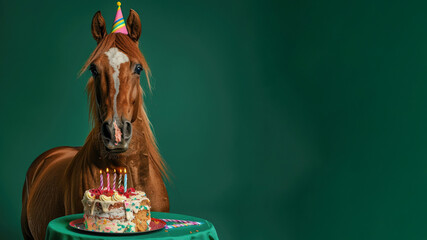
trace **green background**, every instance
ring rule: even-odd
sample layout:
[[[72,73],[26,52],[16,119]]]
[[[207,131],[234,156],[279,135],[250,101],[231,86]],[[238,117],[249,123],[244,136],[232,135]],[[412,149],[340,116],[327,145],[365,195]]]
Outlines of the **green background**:
[[[135,9],[142,18],[142,49],[153,72],[154,90],[145,99],[161,152],[173,173],[172,182],[168,184],[172,212],[196,216],[212,221],[222,239],[425,239],[427,235],[427,35],[427,1],[417,1],[270,1],[253,0],[216,1],[136,0],[122,2],[123,14],[127,17],[129,8]],[[0,138],[1,165],[0,170],[0,235],[20,239],[21,193],[26,170],[38,155],[51,148],[64,145],[81,146],[90,130],[85,88],[89,72],[77,79],[77,73],[95,47],[90,31],[91,18],[97,10],[101,10],[110,29],[116,10],[116,1],[1,1],[0,78],[1,129]]]

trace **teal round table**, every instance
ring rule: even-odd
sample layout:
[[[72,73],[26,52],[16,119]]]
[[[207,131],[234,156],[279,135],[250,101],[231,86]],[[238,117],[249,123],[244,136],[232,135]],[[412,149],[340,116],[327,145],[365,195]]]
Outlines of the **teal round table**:
[[[203,224],[167,229],[168,230],[163,229],[158,231],[141,234],[137,235],[121,236],[114,235],[110,236],[106,235],[86,234],[69,226],[69,222],[83,217],[83,214],[77,214],[60,217],[51,221],[48,225],[46,233],[46,240],[65,240],[88,239],[159,239],[166,240],[164,239],[193,240],[217,240],[218,238],[216,231],[212,223],[206,220],[199,218],[179,214],[156,212],[152,212],[152,217],[160,219],[174,219],[200,222]],[[168,226],[174,224],[173,222],[167,222]]]

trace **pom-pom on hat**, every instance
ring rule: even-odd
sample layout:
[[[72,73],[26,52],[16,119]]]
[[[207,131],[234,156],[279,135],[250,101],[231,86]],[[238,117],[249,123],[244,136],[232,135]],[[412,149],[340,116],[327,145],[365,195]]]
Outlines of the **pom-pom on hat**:
[[[125,23],[121,9],[121,3],[119,2],[117,2],[118,9],[117,10],[116,16],[112,27],[112,33],[117,33],[128,34],[128,32],[126,28]]]

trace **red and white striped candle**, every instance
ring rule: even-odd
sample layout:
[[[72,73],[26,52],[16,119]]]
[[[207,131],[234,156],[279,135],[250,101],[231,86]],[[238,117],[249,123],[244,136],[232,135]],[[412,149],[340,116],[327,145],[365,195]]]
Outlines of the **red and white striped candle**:
[[[107,175],[107,189],[109,192],[110,188],[110,181],[109,170],[107,167],[106,171]]]
[[[117,174],[116,173],[116,169],[114,169],[113,185],[112,189],[115,190],[116,188],[116,180]]]

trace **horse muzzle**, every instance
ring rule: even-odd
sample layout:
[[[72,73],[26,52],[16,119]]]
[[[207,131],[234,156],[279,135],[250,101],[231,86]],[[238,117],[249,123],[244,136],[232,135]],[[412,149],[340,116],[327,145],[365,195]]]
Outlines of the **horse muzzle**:
[[[127,151],[132,135],[132,123],[126,120],[123,121],[115,118],[108,120],[104,121],[101,126],[101,136],[103,143],[106,148],[106,150],[112,153],[121,153]]]

